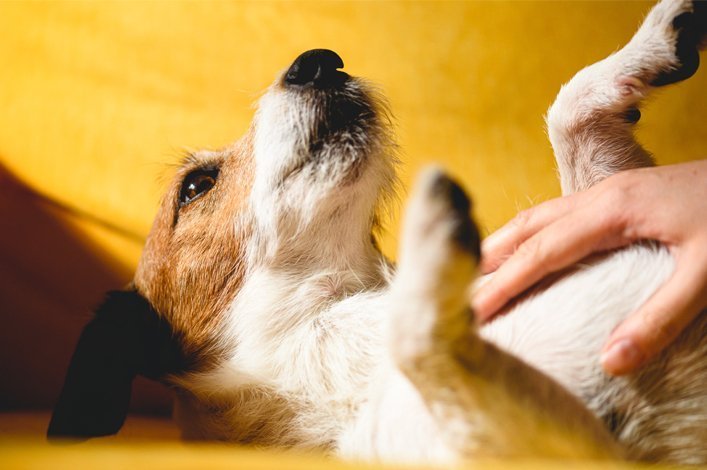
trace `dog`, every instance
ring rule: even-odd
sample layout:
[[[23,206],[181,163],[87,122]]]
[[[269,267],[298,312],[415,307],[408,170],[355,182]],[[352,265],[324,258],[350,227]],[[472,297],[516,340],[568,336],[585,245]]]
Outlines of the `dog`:
[[[161,381],[176,390],[175,417],[185,439],[215,439],[266,447],[320,450],[346,459],[390,462],[447,463],[482,457],[621,458],[689,464],[707,464],[707,316],[704,311],[673,345],[638,372],[621,379],[604,375],[598,361],[600,348],[612,329],[650,297],[670,275],[675,263],[665,247],[642,243],[589,260],[545,286],[535,288],[491,323],[479,329],[468,306],[467,290],[480,262],[480,235],[470,216],[471,203],[464,190],[439,168],[424,171],[407,206],[397,268],[382,255],[375,241],[381,212],[394,196],[396,151],[386,100],[371,85],[342,71],[344,61],[331,50],[319,49],[302,53],[264,94],[248,134],[222,151],[201,151],[187,156],[162,201],[131,287],[109,294],[81,335],[47,433],[51,437],[85,438],[117,433],[126,417],[132,379],[138,374]],[[632,40],[615,54],[581,71],[562,88],[546,119],[564,194],[582,190],[621,170],[654,165],[650,154],[635,141],[632,130],[641,103],[653,89],[689,78],[697,69],[707,22],[705,1],[663,0],[653,8]]]

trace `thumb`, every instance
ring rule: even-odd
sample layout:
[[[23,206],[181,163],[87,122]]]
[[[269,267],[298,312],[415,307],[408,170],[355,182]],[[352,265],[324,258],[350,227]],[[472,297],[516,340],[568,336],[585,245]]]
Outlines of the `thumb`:
[[[626,319],[612,334],[602,352],[601,361],[604,370],[611,375],[623,375],[633,371],[654,357],[675,340],[678,336],[700,313],[707,303],[707,261],[699,249],[685,249],[678,258],[673,275],[640,309]]]

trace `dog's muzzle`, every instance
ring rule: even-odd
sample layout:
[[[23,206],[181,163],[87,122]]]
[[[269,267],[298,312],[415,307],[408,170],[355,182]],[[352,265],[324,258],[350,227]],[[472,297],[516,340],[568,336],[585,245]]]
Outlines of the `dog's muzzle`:
[[[265,100],[259,117],[261,128],[273,127],[291,147],[286,149],[280,160],[283,164],[282,180],[288,179],[291,175],[316,174],[327,181],[354,181],[361,174],[369,155],[378,151],[382,136],[382,127],[378,121],[376,95],[360,80],[340,70],[345,65],[339,55],[329,49],[313,49],[299,55],[277,82],[270,100]]]
[[[339,55],[332,51],[327,49],[313,49],[305,52],[298,56],[288,70],[284,77],[284,85],[288,87],[312,87],[317,89],[321,89],[339,86],[349,79],[349,75],[343,71],[337,70],[344,67],[343,61]]]

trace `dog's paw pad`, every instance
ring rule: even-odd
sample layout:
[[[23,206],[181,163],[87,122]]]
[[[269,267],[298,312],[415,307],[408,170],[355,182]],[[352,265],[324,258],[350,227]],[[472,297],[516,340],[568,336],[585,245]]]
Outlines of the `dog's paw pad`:
[[[651,85],[658,87],[676,83],[688,79],[697,72],[700,63],[699,50],[705,47],[707,40],[707,0],[695,0],[692,4],[692,10],[683,12],[672,18],[672,28],[678,33],[674,51],[677,63],[668,69],[662,71],[651,81]]]
[[[451,237],[458,247],[474,256],[478,262],[481,256],[480,245],[480,235],[478,229],[472,220],[470,214],[472,203],[469,197],[459,183],[443,172],[436,170],[430,177],[431,179],[429,188],[430,196],[444,202],[449,207],[449,216],[453,218],[454,228]]]

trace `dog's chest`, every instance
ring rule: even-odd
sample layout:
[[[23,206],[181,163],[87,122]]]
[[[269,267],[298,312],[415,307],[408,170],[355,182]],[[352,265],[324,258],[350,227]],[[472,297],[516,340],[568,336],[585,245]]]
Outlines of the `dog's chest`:
[[[349,273],[318,273],[308,276],[264,271],[251,276],[230,308],[227,323],[230,358],[222,365],[234,373],[240,385],[249,384],[266,385],[285,392],[317,396],[348,395],[347,389],[357,389],[367,373],[363,373],[380,347],[381,295],[362,284],[360,279]]]
[[[197,421],[203,430],[199,436],[270,445],[306,448],[330,448],[342,429],[354,420],[382,355],[381,322],[385,296],[374,290],[362,288],[355,276],[325,273],[307,277],[261,272],[250,277],[231,306],[224,325],[222,342],[230,354],[217,367],[190,379],[185,388],[194,393],[194,397],[181,403],[182,413],[191,427]],[[358,284],[359,293],[352,288]]]

